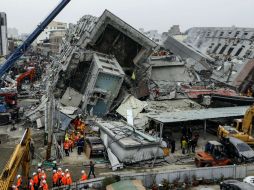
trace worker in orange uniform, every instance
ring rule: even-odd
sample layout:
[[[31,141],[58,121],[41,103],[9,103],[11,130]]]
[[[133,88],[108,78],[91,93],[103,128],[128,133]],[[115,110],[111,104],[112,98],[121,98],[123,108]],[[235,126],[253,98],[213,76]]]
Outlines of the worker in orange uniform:
[[[62,173],[61,181],[61,185],[66,185],[67,181],[66,183],[66,178],[65,173]]]
[[[49,190],[48,185],[46,181],[47,180],[44,180],[42,181],[42,185],[41,189],[44,190]]]
[[[22,179],[21,175],[17,175],[17,181],[16,188],[20,190],[22,189]]]
[[[53,169],[52,183],[53,181],[53,187],[57,187],[58,185],[58,174],[55,169],[54,171]]]
[[[38,190],[39,184],[39,179],[38,174],[34,172],[33,174],[33,178],[34,188],[36,190]]]
[[[71,139],[69,139],[68,143],[69,141],[69,148],[70,152],[73,152],[74,144],[73,140]]]
[[[42,168],[38,168],[37,172],[39,180],[39,184],[40,183],[42,174],[41,169]]]
[[[72,183],[72,179],[69,173],[68,175],[67,173],[66,178],[66,185],[71,185]]]
[[[29,181],[29,186],[28,184],[29,190],[35,190],[34,185],[34,184],[32,177]]]
[[[83,169],[81,172],[81,175],[82,173],[80,181],[86,181],[87,179],[87,175],[85,171]]]
[[[61,184],[62,174],[62,169],[60,168],[59,167],[57,172],[58,178],[58,186],[62,185]]]
[[[47,177],[45,171],[43,170],[42,169],[41,174],[42,172],[41,177],[43,176],[43,178],[45,181]]]
[[[44,186],[43,185],[43,181],[46,180],[44,175],[42,175],[40,181],[40,187]]]
[[[65,140],[64,144],[63,145],[63,146],[65,153],[66,156],[69,156],[69,144],[68,140]]]

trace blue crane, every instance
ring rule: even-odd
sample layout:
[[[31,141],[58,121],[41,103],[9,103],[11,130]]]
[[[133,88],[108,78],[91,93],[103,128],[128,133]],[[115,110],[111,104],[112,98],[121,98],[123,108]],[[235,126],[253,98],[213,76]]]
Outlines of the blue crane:
[[[22,45],[21,45],[11,54],[0,68],[0,80],[6,72],[7,71],[14,66],[15,62],[21,57],[33,42],[43,31],[47,26],[62,10],[71,0],[62,0],[57,6],[46,18],[41,24],[39,24],[36,28],[23,43]]]

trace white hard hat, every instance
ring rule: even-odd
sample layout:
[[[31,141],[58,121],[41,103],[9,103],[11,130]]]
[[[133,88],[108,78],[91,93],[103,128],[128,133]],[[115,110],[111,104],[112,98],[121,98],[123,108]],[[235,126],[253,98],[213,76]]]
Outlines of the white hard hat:
[[[58,170],[62,170],[59,166]]]
[[[21,175],[17,175],[17,179],[21,177]]]
[[[33,172],[33,175],[36,175],[36,172]]]
[[[63,176],[66,174],[62,173],[62,177]]]
[[[12,188],[16,188],[16,185],[12,185]]]
[[[65,172],[68,172],[70,170],[66,169]]]
[[[83,174],[86,172],[83,170],[80,172]]]
[[[41,172],[41,169],[39,167],[38,172]]]
[[[45,171],[43,170],[40,171],[43,173],[45,173]]]
[[[53,173],[56,173],[56,170],[53,170]]]
[[[54,164],[57,163],[55,160],[53,162]]]
[[[43,175],[40,177],[43,179],[46,177]]]

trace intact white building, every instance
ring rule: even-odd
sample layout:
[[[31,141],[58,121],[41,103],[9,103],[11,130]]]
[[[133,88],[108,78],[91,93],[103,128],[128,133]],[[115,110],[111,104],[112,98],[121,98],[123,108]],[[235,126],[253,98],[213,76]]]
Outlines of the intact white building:
[[[68,27],[66,26],[68,26],[67,23],[58,22],[54,21],[52,21],[44,30],[37,38],[37,43],[40,43],[44,41],[45,40],[49,40],[49,37],[51,32],[62,31],[66,31]]]
[[[8,45],[7,28],[7,18],[6,13],[2,12],[0,12],[0,56],[4,56],[7,55],[8,51]]]

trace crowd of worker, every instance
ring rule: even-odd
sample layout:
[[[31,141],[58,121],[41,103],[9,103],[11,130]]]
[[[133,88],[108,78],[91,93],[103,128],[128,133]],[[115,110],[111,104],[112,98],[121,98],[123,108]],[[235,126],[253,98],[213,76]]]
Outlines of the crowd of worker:
[[[188,128],[184,126],[183,128],[182,126],[182,132],[180,140],[180,146],[182,154],[191,153],[191,152],[195,153],[195,152],[197,145],[199,137],[199,135],[197,132],[193,133],[192,128]],[[175,139],[172,134],[173,133],[168,133],[170,134],[165,136],[167,137],[164,137],[164,141],[165,143],[164,147],[166,147],[170,149],[171,150],[171,154],[174,154],[176,149],[176,143]]]
[[[70,154],[68,153],[73,152],[73,147],[77,147],[77,152],[79,156],[83,151],[84,144],[85,142],[84,138],[84,134],[85,124],[81,117],[81,115],[80,115],[72,121],[70,125],[70,127],[73,129],[70,131],[66,131],[65,137],[63,145],[65,156],[69,156]]]
[[[49,186],[47,180],[48,179],[46,174],[44,170],[40,167],[38,167],[37,172],[33,172],[33,177],[29,177],[27,187],[25,187],[25,189],[32,190],[48,190]],[[54,187],[58,187],[64,185],[71,185],[73,182],[71,172],[67,169],[66,168],[64,172],[61,168],[53,168],[52,173],[52,186]],[[93,161],[90,161],[90,168],[88,176],[84,170],[81,171],[81,175],[79,181],[85,181],[90,178],[91,175],[93,175],[95,179],[94,169],[94,165]],[[23,184],[22,177],[21,175],[18,175],[16,185],[13,185],[12,188],[14,190],[19,190],[24,189],[25,184]]]
[[[84,136],[85,124],[81,116],[82,115],[79,115],[72,121],[69,128],[72,130],[67,130],[65,134],[63,146],[65,154],[65,156],[69,156],[70,154],[68,153],[73,152],[74,147],[77,147],[77,153],[80,155],[84,150],[83,151],[84,143]],[[25,189],[34,190],[48,190],[49,186],[47,180],[47,176],[45,172],[39,164],[38,167],[37,172],[33,172],[33,177],[28,180],[27,188]],[[54,187],[58,187],[64,185],[71,185],[73,181],[72,178],[70,171],[66,168],[64,172],[61,168],[57,168],[56,163],[55,161],[54,164],[52,172],[52,186]],[[91,174],[95,178],[94,164],[91,160],[89,166],[90,167],[88,176],[85,171],[86,170],[82,170],[81,173],[80,181],[84,181],[90,178]],[[17,177],[17,184],[12,186],[13,190],[21,190],[25,184],[22,184],[22,178],[19,174]]]
[[[193,135],[192,128],[188,128],[184,127],[182,129],[182,136],[180,140],[181,147],[182,151],[182,154],[188,153],[188,154],[192,152],[193,153],[195,153],[195,150],[198,142],[199,136],[199,134],[198,133],[194,133]]]

